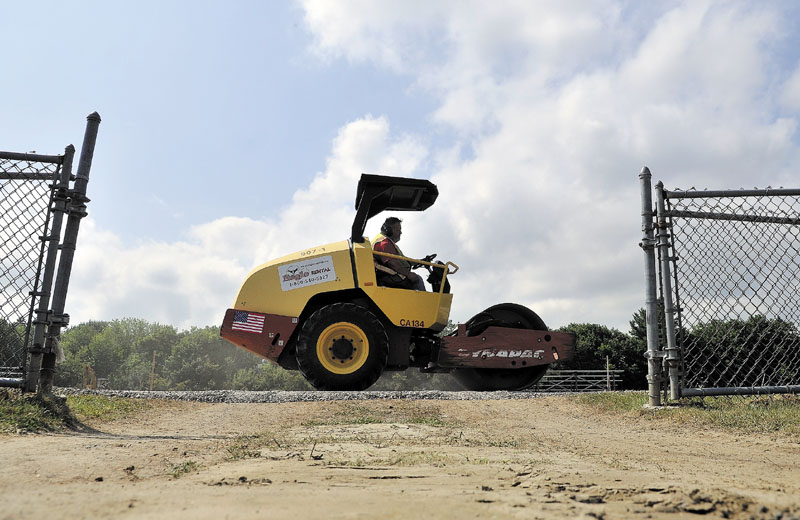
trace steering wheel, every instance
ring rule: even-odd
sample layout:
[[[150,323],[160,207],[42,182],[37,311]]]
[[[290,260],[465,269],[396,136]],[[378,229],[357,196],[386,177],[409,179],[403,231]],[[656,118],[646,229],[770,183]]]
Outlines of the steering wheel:
[[[430,266],[420,263],[414,263],[412,264],[411,265],[411,269],[416,269],[422,267],[426,267],[430,272]],[[428,255],[423,258],[422,261],[426,262],[430,262],[434,259],[435,259],[437,255],[438,254],[435,253]]]

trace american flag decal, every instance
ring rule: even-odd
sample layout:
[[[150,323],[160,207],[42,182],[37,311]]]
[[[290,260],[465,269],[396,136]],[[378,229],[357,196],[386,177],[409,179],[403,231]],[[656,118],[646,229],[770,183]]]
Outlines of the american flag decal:
[[[265,319],[265,316],[260,314],[252,313],[245,311],[235,311],[233,321],[231,326],[231,330],[239,330],[254,333],[262,333]]]

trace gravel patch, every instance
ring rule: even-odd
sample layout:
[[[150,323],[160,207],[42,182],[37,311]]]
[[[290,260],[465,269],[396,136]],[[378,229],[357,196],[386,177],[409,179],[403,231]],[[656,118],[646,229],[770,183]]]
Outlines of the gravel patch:
[[[547,393],[498,391],[494,392],[455,391],[340,391],[247,391],[225,390],[191,391],[145,391],[123,390],[90,390],[71,388],[55,388],[54,393],[58,395],[99,395],[117,397],[147,399],[158,399],[220,403],[273,403],[296,402],[362,400],[396,399],[413,400],[492,400],[529,399],[557,395],[551,392]]]

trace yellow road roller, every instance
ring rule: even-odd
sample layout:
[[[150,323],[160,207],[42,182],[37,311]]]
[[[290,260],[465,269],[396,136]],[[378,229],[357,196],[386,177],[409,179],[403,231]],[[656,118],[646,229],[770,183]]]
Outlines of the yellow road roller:
[[[490,306],[447,334],[442,333],[448,323],[452,299],[449,280],[459,269],[453,262],[434,261],[435,254],[419,260],[376,250],[364,234],[368,220],[384,211],[423,211],[435,204],[439,189],[428,180],[363,174],[358,184],[355,202],[355,215],[349,239],[305,249],[260,265],[250,272],[223,320],[221,337],[289,370],[299,370],[315,389],[323,390],[365,390],[375,383],[385,370],[397,371],[414,367],[426,372],[449,372],[468,390],[523,390],[536,384],[551,363],[572,358],[576,339],[571,333],[550,332],[536,313],[520,304],[506,303]],[[425,270],[432,291],[413,290],[389,282],[403,276],[387,267],[381,258],[395,258],[409,263],[412,268]]]

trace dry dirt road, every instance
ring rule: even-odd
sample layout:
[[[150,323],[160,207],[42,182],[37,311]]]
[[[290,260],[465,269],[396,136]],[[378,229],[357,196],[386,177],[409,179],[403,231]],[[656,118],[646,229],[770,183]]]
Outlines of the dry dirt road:
[[[425,401],[399,400],[258,404],[219,404],[157,400],[149,410],[125,420],[89,423],[86,431],[61,434],[0,435],[0,519],[42,518],[206,518],[210,519],[275,518],[390,518],[608,518],[800,518],[800,444],[773,436],[740,434],[673,425],[640,417],[625,417],[593,412],[565,396],[520,400],[488,401]]]

